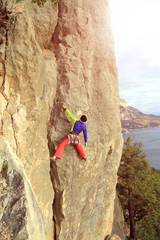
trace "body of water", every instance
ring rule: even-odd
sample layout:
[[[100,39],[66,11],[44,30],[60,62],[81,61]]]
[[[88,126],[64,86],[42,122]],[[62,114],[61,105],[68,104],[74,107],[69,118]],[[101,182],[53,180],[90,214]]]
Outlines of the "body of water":
[[[145,157],[149,160],[151,167],[153,167],[157,169],[160,169],[160,128],[152,128],[148,129],[136,130],[129,132],[131,133],[125,134],[123,135],[124,141],[129,137],[133,137],[134,135],[134,139],[133,142],[142,142],[143,144],[142,150],[147,154],[147,157]]]

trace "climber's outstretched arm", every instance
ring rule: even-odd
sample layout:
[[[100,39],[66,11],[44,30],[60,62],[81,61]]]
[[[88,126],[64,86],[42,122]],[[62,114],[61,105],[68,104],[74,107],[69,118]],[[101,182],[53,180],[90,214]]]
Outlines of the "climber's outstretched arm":
[[[73,116],[67,108],[66,105],[62,105],[62,107],[65,111],[69,117],[70,117],[73,122],[77,121],[78,119]]]

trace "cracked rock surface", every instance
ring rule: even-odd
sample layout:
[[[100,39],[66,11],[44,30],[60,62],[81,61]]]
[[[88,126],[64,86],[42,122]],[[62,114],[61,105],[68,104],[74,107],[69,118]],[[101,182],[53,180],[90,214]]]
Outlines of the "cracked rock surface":
[[[108,1],[84,0],[62,0],[56,8],[49,0],[42,8],[37,7],[28,0],[24,0],[21,4],[16,4],[14,0],[0,0],[0,22],[1,26],[0,37],[0,145],[0,164],[7,158],[9,166],[5,177],[9,191],[7,195],[6,206],[1,218],[17,239],[56,240],[72,239],[77,240],[97,240],[104,239],[111,234],[113,224],[115,189],[117,178],[117,172],[121,156],[122,142],[119,103],[118,75],[114,50],[114,42],[110,25],[110,11]],[[63,158],[54,164],[49,162],[49,157],[53,155],[58,145],[70,131],[71,123],[61,108],[62,103],[66,104],[70,111],[78,118],[83,114],[87,115],[88,144],[86,149],[83,143],[83,135],[80,136],[82,145],[87,153],[87,161],[82,161],[71,144],[65,148]],[[16,225],[14,218],[20,223]]]

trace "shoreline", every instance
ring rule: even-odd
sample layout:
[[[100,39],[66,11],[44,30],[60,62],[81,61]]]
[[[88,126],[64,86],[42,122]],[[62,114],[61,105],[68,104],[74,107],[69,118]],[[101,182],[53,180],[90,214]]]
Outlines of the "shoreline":
[[[160,128],[160,126],[158,126],[154,127],[143,128],[131,129],[126,129],[122,128],[122,136],[124,134],[128,134],[132,132],[133,131],[142,130],[149,129]],[[123,133],[123,131],[124,131],[124,132]]]

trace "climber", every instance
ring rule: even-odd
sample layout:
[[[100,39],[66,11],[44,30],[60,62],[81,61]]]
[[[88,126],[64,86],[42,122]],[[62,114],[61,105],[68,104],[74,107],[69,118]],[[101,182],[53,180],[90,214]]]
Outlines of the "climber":
[[[70,118],[71,118],[72,122],[73,122],[71,130],[69,134],[59,145],[53,157],[50,158],[50,160],[54,161],[57,159],[55,158],[61,159],[63,154],[64,148],[66,146],[71,143],[75,144],[76,147],[81,157],[85,160],[86,160],[86,156],[82,147],[80,144],[78,135],[83,131],[85,143],[85,146],[87,146],[87,128],[85,122],[87,121],[87,117],[84,115],[82,115],[80,119],[75,118],[66,107],[65,105],[62,105],[62,107]]]

